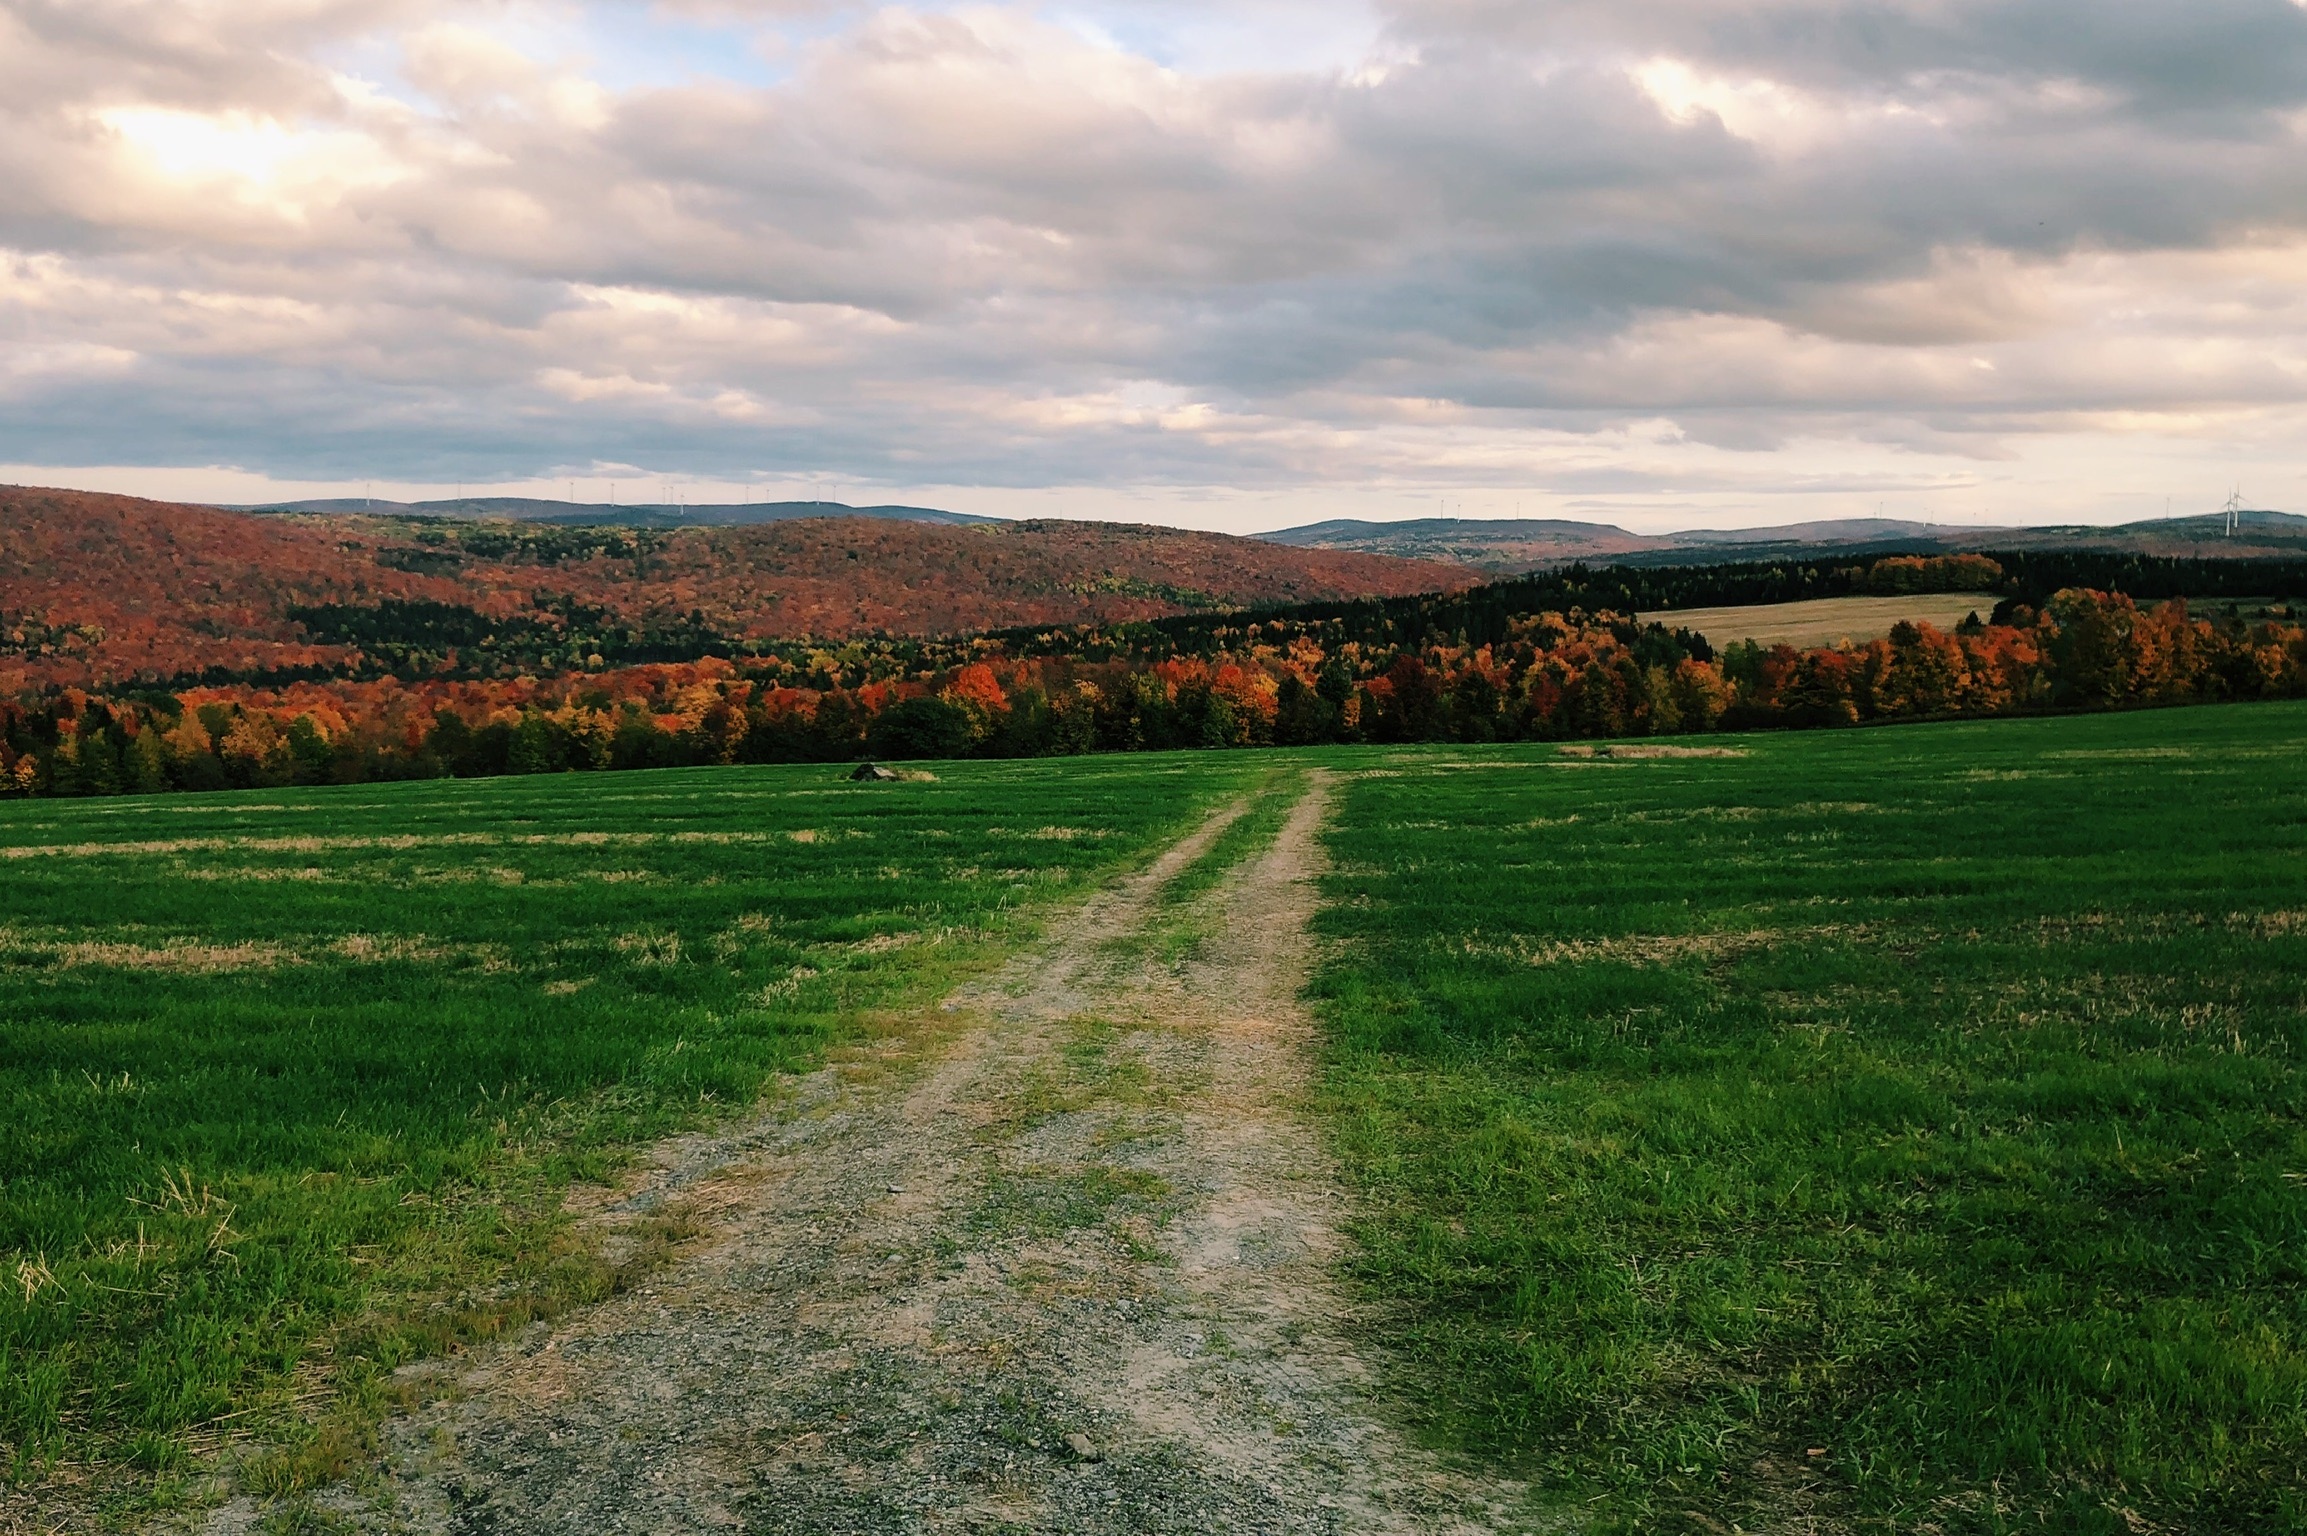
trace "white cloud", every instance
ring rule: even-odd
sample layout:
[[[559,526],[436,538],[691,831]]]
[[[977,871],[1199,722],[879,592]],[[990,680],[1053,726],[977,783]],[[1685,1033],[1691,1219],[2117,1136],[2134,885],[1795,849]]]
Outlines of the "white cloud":
[[[2147,482],[2263,468],[2270,501],[2307,502],[2307,143],[2307,20],[2289,0],[2210,0],[2189,26],[2149,0],[1892,0],[1861,26],[1829,0],[1396,1],[1368,13],[1295,2],[877,8],[719,0],[603,13],[544,0],[216,0],[157,9],[125,0],[0,0],[0,335],[11,351],[0,456],[72,464],[227,465],[301,480],[512,481],[603,461],[769,482],[829,473],[895,491],[1007,498],[1017,510],[1135,506],[1264,521],[1276,506],[1419,510],[1425,486],[1459,488],[1488,511],[1593,508],[1731,520],[1814,514],[1843,487],[2025,485],[2067,515],[2130,510]]]

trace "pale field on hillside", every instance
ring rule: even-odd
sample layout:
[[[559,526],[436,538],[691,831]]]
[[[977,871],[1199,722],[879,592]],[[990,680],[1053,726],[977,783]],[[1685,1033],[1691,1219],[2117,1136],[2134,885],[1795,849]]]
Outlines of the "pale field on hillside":
[[[1901,620],[1927,622],[1945,631],[1974,611],[1985,620],[1997,601],[1992,593],[1967,593],[1835,598],[1777,604],[1647,612],[1640,620],[1695,631],[1718,648],[1743,639],[1767,645],[1787,644],[1800,648],[1828,646],[1846,638],[1857,645],[1885,635]]]

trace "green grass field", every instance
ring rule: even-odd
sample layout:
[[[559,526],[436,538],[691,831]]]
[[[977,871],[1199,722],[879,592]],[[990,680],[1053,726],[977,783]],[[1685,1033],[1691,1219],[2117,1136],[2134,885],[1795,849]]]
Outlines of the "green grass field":
[[[2307,901],[2307,707],[2276,705],[1724,739],[1741,757],[1575,758],[1546,748],[1434,749],[1359,760],[1334,824],[1319,1002],[1331,1032],[1323,1102],[1363,1204],[1359,1279],[1387,1309],[1407,1400],[1426,1404],[1438,1440],[1524,1464],[1584,1529],[1783,1529],[1797,1523],[1959,1531],[2272,1531],[2307,1527]]]
[[[774,1078],[909,1015],[1031,934],[1038,909],[1138,861],[1230,797],[1250,807],[1164,895],[1153,942],[1182,954],[1198,941],[1195,900],[1270,838],[1313,763],[1338,773],[1316,998],[1329,1034],[1319,1108],[1360,1197],[1355,1275],[1386,1321],[1396,1400],[1440,1443],[1529,1472],[1569,1529],[1871,1528],[2254,1531],[2307,1528],[2307,1088],[2307,707],[2275,705],[1706,740],[1721,756],[1603,756],[1542,746],[1140,756],[937,766],[938,781],[851,786],[830,768],[736,769],[0,806],[0,1475],[133,1483],[147,1497],[231,1436],[247,1440],[251,1482],[282,1489],[355,1466],[399,1364],[608,1293],[656,1258],[646,1243],[613,1263],[576,1234],[561,1197],[647,1140],[743,1108]]]
[[[558,1197],[572,1179],[604,1177],[623,1148],[753,1101],[768,1081],[892,1010],[919,1004],[1031,932],[1034,908],[1141,858],[1266,771],[1246,756],[1210,755],[939,766],[937,782],[849,785],[835,768],[736,769],[0,806],[0,1438],[0,1475],[109,1477],[124,1461],[162,1472],[242,1431],[281,1447],[254,1475],[284,1485],[342,1469],[395,1364],[613,1289],[621,1274],[571,1241]]]

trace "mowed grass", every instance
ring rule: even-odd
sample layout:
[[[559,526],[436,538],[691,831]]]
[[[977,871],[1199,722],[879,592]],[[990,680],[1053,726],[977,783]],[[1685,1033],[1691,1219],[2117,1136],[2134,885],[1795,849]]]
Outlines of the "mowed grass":
[[[1767,646],[1786,644],[1801,648],[1832,646],[1846,640],[1858,645],[1886,635],[1900,622],[1925,622],[1950,631],[1970,613],[1986,619],[1996,607],[1994,593],[1970,592],[1827,598],[1775,604],[1655,611],[1641,615],[1641,620],[1700,633],[1719,649],[1744,640]]]
[[[0,806],[0,1344],[0,1475],[111,1484],[124,1462],[164,1471],[251,1429],[279,1448],[250,1475],[285,1486],[342,1471],[396,1364],[614,1289],[621,1275],[572,1238],[559,1196],[570,1181],[608,1176],[624,1148],[752,1102],[775,1074],[812,1066],[825,1046],[936,993],[1031,931],[1033,910],[1143,858],[1256,777],[1244,759],[1207,755],[939,766],[937,782],[849,785],[833,767],[732,769]]]
[[[1725,739],[1743,758],[1574,759],[1541,748],[1395,753],[1343,788],[1322,925],[1332,943],[1316,991],[1331,1033],[1323,1100],[1362,1195],[1360,1278],[1387,1309],[1436,1438],[1523,1465],[1578,1529],[1885,1528],[1955,1531],[2271,1531],[2307,1528],[2307,708],[2289,704]]]

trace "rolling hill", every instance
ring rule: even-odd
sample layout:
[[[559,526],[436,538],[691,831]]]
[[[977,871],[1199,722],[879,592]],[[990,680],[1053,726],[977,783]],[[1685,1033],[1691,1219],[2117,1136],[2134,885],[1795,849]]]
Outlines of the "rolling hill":
[[[1419,519],[1393,523],[1335,520],[1267,533],[1259,537],[1291,547],[1353,551],[1463,565],[1489,574],[1519,574],[1583,561],[1638,565],[1692,564],[1898,552],[1933,553],[1970,550],[2084,549],[2182,557],[2272,558],[2307,554],[2307,517],[2268,511],[2246,511],[2234,535],[2226,534],[2220,513],[2109,526],[2075,525],[1993,528],[1860,518],[1737,530],[1699,530],[1646,536],[1611,525],[1564,520]]]
[[[646,503],[623,505],[512,497],[479,497],[409,503],[369,498],[325,498],[227,509],[265,513],[414,517],[476,521],[517,521],[572,526],[610,526],[652,528],[743,526],[792,520],[843,517],[959,525],[992,524],[1002,520],[978,515],[902,505],[855,506],[823,501],[724,504]]]
[[[1432,591],[1465,584],[1463,569],[1350,551],[1300,550],[1258,540],[1130,525],[1039,522],[964,524],[867,517],[795,518],[745,526],[648,530],[526,522],[461,522],[369,516],[267,515],[90,493],[0,487],[0,693],[47,684],[95,686],[340,668],[356,658],[361,613],[390,602],[442,635],[477,637],[496,626],[679,632],[735,639],[954,634],[1019,625],[1106,623],[1201,611]]]

